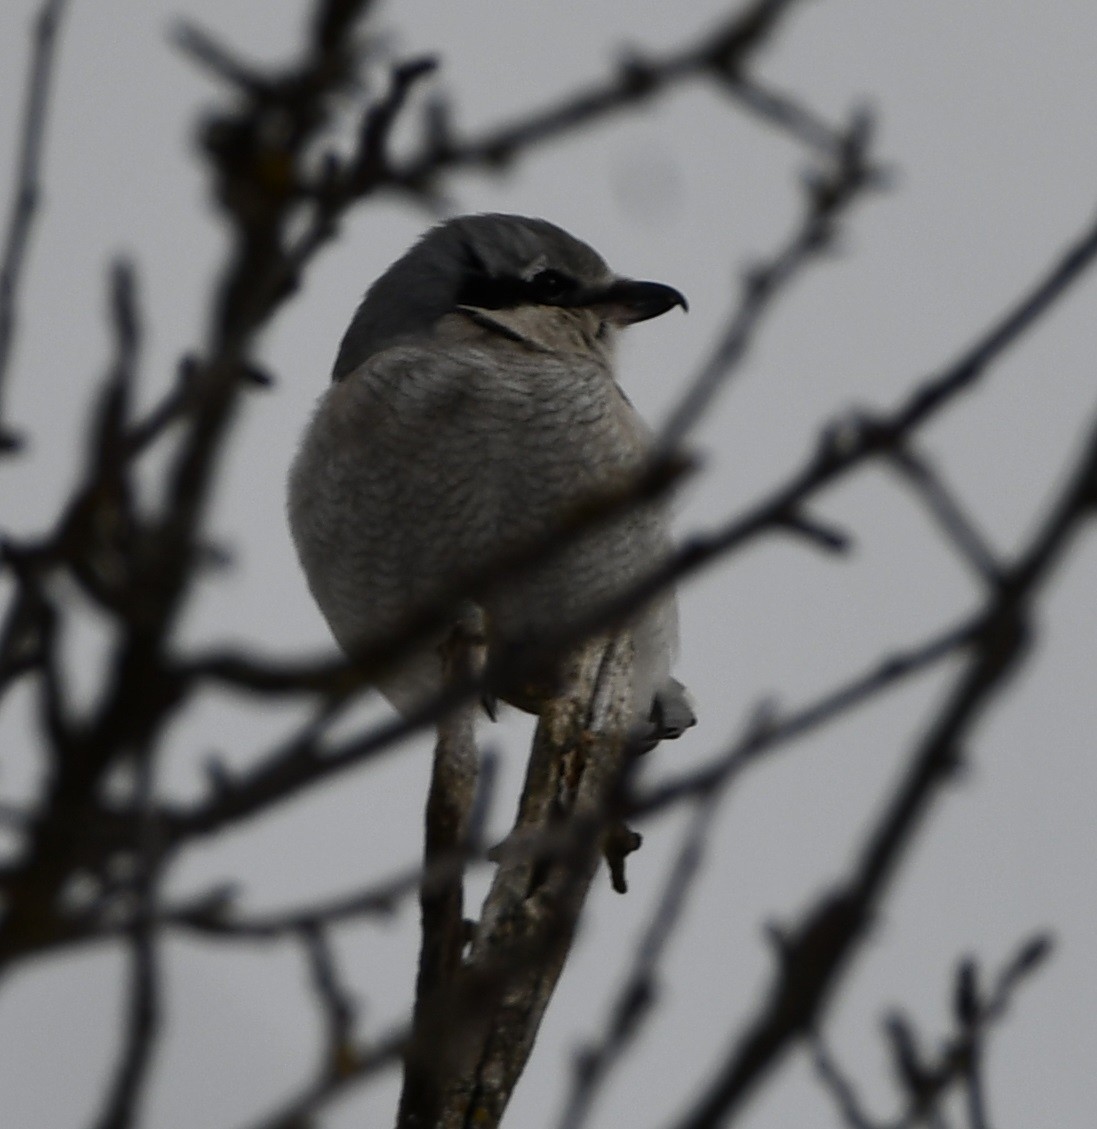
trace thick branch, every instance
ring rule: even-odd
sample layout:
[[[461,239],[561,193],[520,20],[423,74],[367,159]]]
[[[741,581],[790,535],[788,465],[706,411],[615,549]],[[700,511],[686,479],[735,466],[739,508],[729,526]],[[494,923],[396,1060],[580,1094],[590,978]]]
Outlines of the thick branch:
[[[406,1077],[399,1127],[489,1128],[498,1125],[513,1088],[531,1050],[540,1022],[569,950],[574,928],[598,861],[602,838],[626,761],[626,735],[631,719],[631,641],[598,639],[584,646],[570,661],[560,696],[546,705],[538,727],[514,831],[500,849],[499,868],[472,938],[470,951],[454,979],[449,1022],[432,1057],[441,1066],[430,1079]],[[523,843],[556,827],[566,831],[552,852],[522,850]],[[411,1084],[428,1086],[427,1092],[409,1092]]]

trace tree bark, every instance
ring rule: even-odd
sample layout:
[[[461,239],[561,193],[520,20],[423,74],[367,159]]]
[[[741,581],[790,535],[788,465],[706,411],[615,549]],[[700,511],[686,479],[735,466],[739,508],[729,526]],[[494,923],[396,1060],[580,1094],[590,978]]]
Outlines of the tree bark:
[[[537,728],[514,829],[497,851],[498,869],[465,953],[451,962],[446,983],[433,985],[431,1003],[425,1003],[422,965],[415,1037],[407,1061],[397,1129],[491,1129],[499,1125],[512,1091],[529,1056],[542,1019],[570,949],[574,931],[612,821],[612,801],[628,759],[632,661],[631,638],[594,638],[571,657],[560,695],[546,703]],[[430,931],[445,928],[429,920],[424,902],[424,954],[439,942]],[[443,771],[440,742],[434,772]],[[429,1012],[431,1019],[420,1027],[419,1016]]]

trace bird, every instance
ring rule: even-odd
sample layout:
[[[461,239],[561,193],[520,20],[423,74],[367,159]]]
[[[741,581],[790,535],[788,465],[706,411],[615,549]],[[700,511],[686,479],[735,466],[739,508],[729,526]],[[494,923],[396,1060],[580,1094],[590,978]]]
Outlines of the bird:
[[[463,595],[462,584],[510,553],[554,538],[580,501],[634,480],[650,460],[655,439],[614,376],[614,338],[622,328],[688,304],[679,291],[667,285],[618,276],[591,246],[544,219],[505,214],[467,214],[433,226],[368,288],[339,345],[330,385],[320,397],[290,468],[287,504],[290,532],[309,587],[338,644],[350,657],[364,653],[441,600],[452,598],[455,617]],[[488,588],[473,601],[484,627],[488,655],[518,661],[524,676],[500,680],[499,697],[536,714],[554,689],[552,659],[539,663],[537,645],[643,580],[673,552],[667,503],[646,501],[564,543],[537,565]],[[679,641],[674,592],[664,591],[641,606],[628,621],[633,640],[632,708],[638,740],[645,749],[695,724],[690,695],[670,673]],[[378,679],[378,689],[400,713],[408,716],[440,693],[444,677],[439,634]]]

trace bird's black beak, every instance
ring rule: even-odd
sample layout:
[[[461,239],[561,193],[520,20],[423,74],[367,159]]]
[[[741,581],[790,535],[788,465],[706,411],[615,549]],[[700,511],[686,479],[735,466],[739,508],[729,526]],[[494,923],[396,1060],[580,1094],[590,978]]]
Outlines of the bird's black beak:
[[[658,316],[677,306],[688,312],[688,303],[684,296],[674,288],[657,282],[622,279],[615,280],[606,286],[584,292],[573,304],[597,308],[607,321],[617,325],[628,325]]]

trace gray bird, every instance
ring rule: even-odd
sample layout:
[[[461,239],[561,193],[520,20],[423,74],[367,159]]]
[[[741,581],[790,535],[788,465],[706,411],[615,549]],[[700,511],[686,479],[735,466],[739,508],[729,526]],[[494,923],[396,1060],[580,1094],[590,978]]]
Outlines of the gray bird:
[[[321,397],[290,472],[288,506],[291,532],[313,595],[341,647],[352,656],[399,629],[415,612],[457,593],[461,579],[558,528],[579,501],[634,476],[651,450],[651,434],[614,379],[613,345],[616,328],[657,316],[686,300],[670,286],[618,278],[592,248],[545,220],[490,213],[458,217],[432,228],[370,287],[341,342],[330,387]],[[480,601],[491,654],[535,655],[538,640],[589,613],[651,571],[671,550],[665,506],[651,503],[596,528],[519,579],[497,586]],[[630,621],[635,642],[634,705],[641,738],[649,744],[695,723],[687,694],[669,674],[677,643],[677,611],[670,592],[645,605]],[[378,686],[396,709],[406,714],[441,690],[442,668],[437,646],[426,646]],[[525,682],[503,682],[501,696],[534,713],[552,681],[524,661]]]

